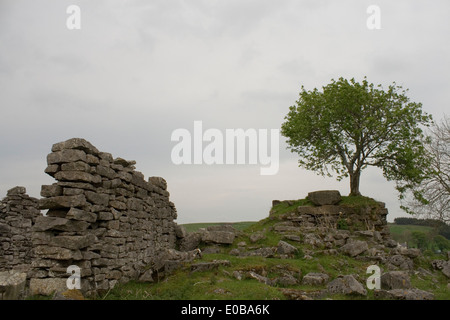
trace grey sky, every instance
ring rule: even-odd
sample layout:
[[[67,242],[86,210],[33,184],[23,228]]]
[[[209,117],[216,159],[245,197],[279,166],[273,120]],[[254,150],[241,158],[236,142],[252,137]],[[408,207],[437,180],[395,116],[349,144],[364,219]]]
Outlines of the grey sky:
[[[53,183],[52,178],[44,174],[46,159],[52,144],[73,137],[84,137],[101,150],[137,162],[137,169],[147,176],[162,176],[167,180],[171,198],[178,210],[178,222],[258,220],[267,217],[272,199],[302,199],[310,190],[337,189],[348,195],[348,180],[338,182],[298,168],[296,156],[287,151],[284,137],[280,138],[280,170],[276,176],[259,176],[259,165],[174,166],[169,156],[175,143],[170,141],[172,131],[178,128],[193,130],[193,120],[201,120],[205,129],[249,128],[262,129],[280,128],[289,107],[295,103],[302,84],[308,89],[322,86],[339,77],[362,79],[366,75],[369,81],[387,86],[394,81],[410,90],[409,95],[413,101],[422,102],[424,110],[439,120],[449,110],[450,92],[450,44],[448,40],[450,3],[446,0],[354,1],[247,0],[131,1],[0,0],[0,197],[14,185],[24,185],[32,196],[39,197],[40,185]],[[393,184],[386,182],[378,170],[365,170],[362,175],[361,192],[387,203],[390,213],[389,220],[404,214],[399,208]],[[81,30],[68,30],[66,8],[73,3],[81,8]],[[368,30],[366,8],[374,3],[381,8],[381,30]]]

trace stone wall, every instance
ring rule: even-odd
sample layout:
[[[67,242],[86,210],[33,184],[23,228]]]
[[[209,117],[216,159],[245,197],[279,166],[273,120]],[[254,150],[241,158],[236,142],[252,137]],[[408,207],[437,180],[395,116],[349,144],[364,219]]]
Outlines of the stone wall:
[[[7,191],[7,195],[0,203],[0,271],[13,269],[26,271],[30,264],[33,256],[32,252],[31,229],[34,222],[41,212],[38,209],[38,200],[27,195],[25,187],[15,187]]]
[[[161,253],[168,249],[174,248],[176,240],[174,220],[177,216],[174,204],[170,202],[166,181],[158,177],[151,177],[146,181],[143,174],[135,170],[135,162],[113,157],[110,153],[101,152],[86,140],[75,138],[52,145],[52,152],[47,157],[48,166],[44,171],[57,180],[54,184],[42,186],[39,209],[48,209],[46,215],[37,218],[33,228],[33,242],[35,257],[30,274],[30,294],[46,294],[66,288],[66,282],[68,277],[67,268],[73,264],[81,269],[81,291],[87,295],[110,289],[117,283],[137,279],[145,274],[146,279],[151,279],[152,269]]]

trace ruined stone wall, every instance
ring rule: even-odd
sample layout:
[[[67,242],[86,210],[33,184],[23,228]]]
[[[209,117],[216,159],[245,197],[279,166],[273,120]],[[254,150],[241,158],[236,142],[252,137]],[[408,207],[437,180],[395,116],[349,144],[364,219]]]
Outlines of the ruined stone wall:
[[[145,273],[146,279],[151,278],[152,266],[156,263],[161,252],[167,249],[174,248],[176,239],[174,220],[177,216],[174,204],[170,202],[166,181],[158,177],[151,177],[146,181],[143,174],[135,170],[135,162],[113,157],[110,153],[101,152],[86,140],[76,138],[52,145],[52,153],[47,156],[48,167],[44,171],[56,179],[55,184],[42,186],[39,204],[40,209],[49,209],[45,216],[38,217],[33,228],[33,241],[35,256],[30,274],[30,294],[48,294],[53,290],[63,290],[66,286],[68,265],[77,265],[81,270],[81,291],[87,295],[112,288],[117,283],[137,279]]]
[[[312,231],[319,229],[325,230],[336,229],[354,231],[371,231],[386,240],[390,238],[389,229],[387,225],[387,218],[388,211],[384,203],[375,201],[366,204],[353,206],[349,205],[341,204],[341,196],[339,191],[329,190],[308,193],[308,198],[314,205],[308,205],[298,206],[295,211],[291,211],[279,217],[283,221],[274,226],[275,230],[280,232],[299,231],[305,232]],[[282,201],[274,200],[273,205],[284,203],[289,206],[294,204],[296,200],[288,200]]]
[[[7,191],[7,195],[0,203],[0,270],[20,269],[26,271],[33,257],[31,235],[31,230],[35,220],[39,215],[38,204],[38,200],[27,195],[25,187],[16,187]]]

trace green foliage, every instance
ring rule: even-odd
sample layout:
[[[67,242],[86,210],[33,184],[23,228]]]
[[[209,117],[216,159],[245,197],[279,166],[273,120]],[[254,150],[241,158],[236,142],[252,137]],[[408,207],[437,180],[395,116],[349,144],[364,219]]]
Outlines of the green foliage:
[[[420,125],[429,125],[431,117],[422,111],[422,104],[410,102],[405,90],[393,83],[385,90],[379,85],[369,84],[366,78],[360,84],[353,79],[349,81],[340,77],[339,81],[334,80],[320,91],[316,88],[309,92],[302,86],[299,100],[290,109],[281,128],[281,132],[287,139],[288,149],[300,155],[299,166],[318,172],[319,174],[331,176],[331,172],[336,172],[338,181],[350,175],[351,194],[359,195],[359,177],[362,170],[370,165],[381,168],[386,179],[396,181],[398,190],[403,194],[412,184],[423,180],[423,170],[429,164],[424,149],[424,136]]]
[[[428,249],[429,245],[428,244],[427,238],[427,234],[424,233],[419,231],[415,231],[413,232],[412,233],[412,238],[416,245],[418,249],[424,250]]]
[[[349,230],[349,227],[346,221],[347,220],[340,218],[337,222],[337,229],[342,230]]]

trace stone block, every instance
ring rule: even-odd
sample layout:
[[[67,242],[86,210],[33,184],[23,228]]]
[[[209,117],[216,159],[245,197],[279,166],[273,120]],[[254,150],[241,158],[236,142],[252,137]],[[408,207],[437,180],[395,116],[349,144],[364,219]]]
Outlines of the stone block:
[[[308,199],[316,205],[320,206],[323,205],[333,205],[338,204],[341,200],[341,196],[339,191],[335,190],[324,190],[322,191],[317,191],[308,193]]]

